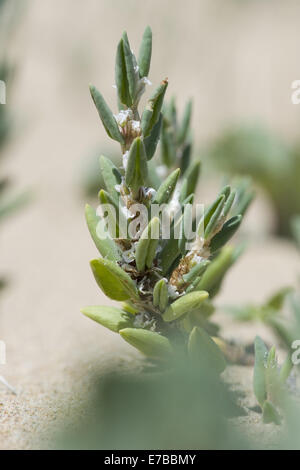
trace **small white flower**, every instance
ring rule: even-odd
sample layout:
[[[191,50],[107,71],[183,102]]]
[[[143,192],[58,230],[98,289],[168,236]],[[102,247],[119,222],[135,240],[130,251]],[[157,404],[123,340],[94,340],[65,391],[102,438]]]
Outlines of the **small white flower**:
[[[139,133],[141,129],[141,125],[140,121],[138,121],[132,120],[131,122],[131,126],[133,131]]]

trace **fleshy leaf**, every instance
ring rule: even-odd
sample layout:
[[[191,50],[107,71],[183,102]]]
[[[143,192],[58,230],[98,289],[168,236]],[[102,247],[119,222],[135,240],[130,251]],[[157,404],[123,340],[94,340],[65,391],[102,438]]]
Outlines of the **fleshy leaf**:
[[[161,312],[165,311],[166,308],[168,303],[168,289],[167,284],[165,279],[161,279],[155,284],[153,292],[153,304],[154,306],[159,308]]]
[[[108,135],[113,139],[117,141],[121,144],[124,144],[124,139],[120,131],[117,123],[114,117],[112,112],[108,106],[100,92],[94,86],[90,86],[90,92],[95,105],[98,111],[101,120]]]
[[[152,263],[156,253],[156,249],[159,241],[159,227],[160,223],[158,218],[154,217],[149,223],[147,227],[144,230],[137,244],[136,249],[136,265],[138,270],[142,272],[146,267],[149,268],[152,266]],[[151,238],[151,236],[158,237],[156,238]]]
[[[148,77],[149,72],[150,68],[152,49],[152,33],[151,29],[148,25],[144,32],[143,36],[139,53],[138,63],[139,67],[139,73],[141,78],[144,77]]]
[[[212,239],[210,243],[211,252],[217,251],[219,249],[227,243],[237,231],[240,225],[242,220],[242,216],[240,214],[239,216],[235,216],[230,219],[224,224],[222,228]]]
[[[263,422],[267,424],[269,423],[273,423],[277,425],[281,425],[281,418],[278,412],[273,404],[269,401],[265,401],[262,408],[263,414]]]
[[[146,108],[143,113],[141,123],[142,131],[144,137],[147,137],[158,120],[161,112],[164,97],[168,84],[167,80],[164,80],[161,84],[156,90],[148,102]]]
[[[176,320],[186,314],[199,307],[208,297],[208,293],[204,291],[197,291],[184,295],[177,300],[174,301],[167,309],[162,316],[165,322],[168,322]]]
[[[189,100],[186,105],[184,112],[182,123],[178,134],[178,143],[181,144],[184,142],[188,134],[189,129],[190,125],[192,110],[192,102],[193,101]]]
[[[149,136],[146,138],[144,140],[145,149],[148,161],[151,160],[154,155],[160,138],[162,125],[162,121],[163,119],[162,114],[161,112],[159,118],[157,122],[153,127]]]
[[[134,192],[132,193],[137,193],[140,187],[143,186],[147,178],[147,161],[143,142],[139,136],[133,142],[130,148],[126,170],[125,179],[126,185]]]
[[[119,99],[120,103],[124,104],[129,108],[132,104],[132,100],[129,91],[129,86],[127,76],[124,49],[124,42],[122,38],[118,45],[116,58],[115,71],[115,77],[118,94]]]
[[[128,84],[129,88],[129,92],[131,99],[132,103],[133,103],[135,99],[136,87],[136,73],[135,75],[133,56],[130,47],[128,39],[127,34],[128,33],[124,32],[122,37],[123,41],[123,45],[124,55],[126,70]]]
[[[161,185],[158,190],[154,199],[153,204],[161,204],[168,203],[171,198],[176,186],[180,174],[180,170],[179,168],[175,170],[174,170]]]
[[[97,216],[95,209],[87,204],[85,208],[85,215],[87,224],[92,238],[97,248],[102,256],[112,261],[120,261],[121,257],[120,251],[113,239],[109,235],[105,228],[105,223],[101,218]],[[100,238],[97,229],[100,229],[103,234],[106,232],[108,237],[104,238]]]
[[[111,299],[120,301],[132,298],[138,299],[138,294],[136,286],[134,282],[127,273],[116,264],[106,259],[100,259],[93,259],[90,264],[96,281],[99,286],[105,294]]]
[[[111,160],[102,155],[99,159],[100,169],[105,186],[106,189],[114,200],[117,205],[119,202],[119,194],[116,190],[116,186],[121,184],[122,178],[120,173],[116,167]]]
[[[267,399],[266,380],[265,376],[266,368],[266,363],[268,355],[268,351],[264,343],[259,336],[256,336],[254,346],[255,344],[255,361],[253,381],[253,386],[255,395],[261,407],[263,407],[264,403]]]

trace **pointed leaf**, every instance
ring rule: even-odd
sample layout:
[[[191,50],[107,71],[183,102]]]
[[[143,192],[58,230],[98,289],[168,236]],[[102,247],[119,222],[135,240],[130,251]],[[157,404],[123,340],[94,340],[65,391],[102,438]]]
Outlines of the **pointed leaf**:
[[[267,398],[266,379],[266,364],[268,353],[268,351],[264,343],[259,336],[256,336],[254,346],[255,344],[255,362],[253,380],[253,387],[255,395],[261,407],[263,407],[264,402]]]
[[[201,166],[201,162],[199,160],[192,163],[192,164],[186,172],[186,173],[183,186],[181,193],[180,200],[182,201],[191,194],[195,192],[196,190],[199,179],[199,175]]]
[[[205,367],[207,367],[211,370],[215,371],[217,374],[221,374],[225,370],[226,366],[226,362],[223,354],[220,349],[217,345],[204,329],[198,326],[199,327],[194,327],[190,335],[188,345],[188,351],[191,358]]]
[[[156,90],[148,102],[145,110],[142,116],[141,125],[144,138],[147,137],[158,120],[160,115],[164,97],[168,84],[167,80],[164,80],[161,84]]]
[[[147,161],[151,160],[154,155],[160,138],[162,123],[162,113],[160,113],[159,119],[152,129],[150,135],[144,140],[145,150],[147,157]]]
[[[228,246],[222,249],[220,253],[210,264],[207,268],[200,281],[196,289],[203,290],[207,290],[210,294],[210,296],[213,295],[215,289],[219,284],[227,271],[231,266],[233,262],[234,251],[233,248]]]
[[[139,54],[138,62],[139,68],[139,73],[141,78],[144,77],[148,77],[149,72],[150,68],[152,49],[152,33],[151,29],[148,25],[144,32],[140,49]]]
[[[210,243],[211,252],[213,253],[219,249],[227,243],[237,231],[240,225],[242,220],[242,216],[241,215],[230,218],[225,224],[224,224],[222,228],[212,239]]]
[[[193,101],[189,100],[186,105],[182,122],[181,127],[179,131],[178,138],[178,144],[182,144],[185,140],[188,134],[190,124],[192,109],[192,102]]]
[[[124,54],[126,69],[127,78],[129,89],[129,91],[132,102],[134,102],[135,98],[136,90],[136,83],[137,85],[136,74],[134,68],[134,62],[128,39],[127,34],[125,31],[122,38],[123,40],[123,46]]]
[[[116,58],[115,71],[115,76],[116,84],[118,92],[119,101],[129,107],[132,105],[132,100],[129,91],[129,86],[127,76],[124,49],[124,43],[122,38],[118,45]]]
[[[116,186],[120,185],[122,181],[121,175],[117,168],[112,161],[104,156],[100,156],[99,162],[100,164],[100,169],[105,186],[105,187],[117,205],[119,202],[119,194],[116,189]]]
[[[107,232],[107,238],[100,238],[98,235],[105,232],[104,227],[105,226],[104,222],[101,218],[97,216],[95,209],[87,204],[85,210],[85,215],[87,224],[92,238],[97,248],[102,256],[112,261],[119,261],[121,258],[120,250],[114,241]]]
[[[131,327],[133,323],[132,319],[133,317],[129,314],[116,307],[102,306],[88,306],[81,309],[81,312],[86,316],[114,332],[119,332],[119,330],[129,327]]]
[[[157,246],[159,241],[159,229],[160,223],[158,218],[154,217],[149,223],[143,232],[137,244],[136,249],[136,266],[139,271],[144,271],[146,267],[151,268],[154,257],[155,258]],[[156,238],[151,238],[151,236],[158,237]]]
[[[168,289],[167,284],[165,279],[160,279],[155,285],[153,292],[153,304],[154,306],[159,308],[162,313],[166,308],[168,303],[168,297],[169,299],[168,293]]]
[[[144,185],[147,177],[147,161],[143,142],[139,136],[133,142],[130,148],[126,170],[125,179],[126,184],[135,194],[139,189],[140,187]]]
[[[263,413],[263,422],[267,424],[269,423],[273,423],[277,425],[281,425],[281,418],[278,412],[275,407],[270,401],[266,401],[263,405],[262,409]]]
[[[161,204],[168,203],[170,200],[175,189],[180,174],[180,170],[179,168],[175,170],[174,170],[161,185],[158,190],[154,199],[153,204]]]
[[[100,259],[91,260],[91,266],[96,282],[105,294],[110,298],[114,300],[126,300],[131,298],[138,299],[138,294],[136,286],[134,282],[127,273],[116,264],[106,259]]]

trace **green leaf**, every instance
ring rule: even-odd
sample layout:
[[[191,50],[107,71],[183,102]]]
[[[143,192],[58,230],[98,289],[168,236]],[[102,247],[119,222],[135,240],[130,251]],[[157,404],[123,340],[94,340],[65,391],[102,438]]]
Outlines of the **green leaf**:
[[[151,29],[148,25],[144,32],[140,49],[139,54],[138,62],[139,68],[139,73],[141,78],[144,77],[148,77],[149,72],[150,68],[152,49],[152,33]]]
[[[191,155],[192,146],[191,143],[187,143],[182,150],[182,152],[180,158],[180,167],[182,174],[183,175],[189,167]]]
[[[170,234],[170,238],[167,240],[162,249],[159,258],[160,262],[159,264],[163,274],[164,276],[172,266],[176,259],[180,254],[180,249],[179,242],[178,238],[175,238],[175,234],[179,233],[182,224],[183,216],[182,214],[175,223],[173,227],[171,227]]]
[[[192,110],[192,102],[193,101],[189,100],[186,105],[185,109],[181,126],[178,135],[178,144],[182,144],[185,140],[188,134],[190,125]]]
[[[273,404],[269,401],[265,401],[265,402],[262,407],[263,415],[263,421],[265,424],[272,423],[279,425],[281,424],[281,419],[280,415]]]
[[[132,100],[129,91],[129,86],[127,76],[124,49],[124,42],[122,38],[118,45],[116,58],[115,71],[115,77],[119,100],[120,102],[128,107],[132,106]]]
[[[152,130],[149,136],[144,140],[145,150],[147,157],[147,161],[151,160],[154,155],[160,138],[162,123],[162,113],[160,113],[159,119],[152,129]]]
[[[226,202],[223,209],[223,214],[222,212],[223,217],[226,217],[228,215],[235,200],[236,195],[236,191],[233,190],[230,194],[226,200]]]
[[[158,120],[160,115],[164,97],[168,84],[167,80],[164,80],[156,90],[148,102],[146,108],[143,113],[141,121],[142,132],[144,137],[147,137]]]
[[[127,221],[125,216],[122,211],[118,210],[120,209],[119,204],[116,204],[114,200],[107,191],[102,189],[99,193],[99,198],[100,204],[103,208],[103,211],[107,214],[105,218],[107,219],[110,230],[110,235],[111,233],[112,238],[127,238],[127,234],[121,234],[120,229],[120,225],[122,229],[127,228]]]
[[[154,306],[159,308],[161,312],[165,311],[166,308],[168,304],[168,298],[169,300],[167,283],[165,279],[161,279],[155,284],[153,292],[153,304]]]
[[[168,203],[170,200],[175,189],[180,174],[180,170],[179,168],[175,170],[174,170],[161,185],[158,190],[156,194],[154,199],[153,204],[161,204]]]
[[[128,33],[124,32],[122,37],[123,41],[123,46],[125,62],[127,78],[129,88],[129,92],[132,102],[133,103],[135,99],[136,89],[137,82],[136,75],[134,68],[134,64],[133,55],[131,51],[128,39],[127,34]]]
[[[87,204],[85,208],[85,215],[87,224],[92,238],[97,248],[102,256],[112,261],[119,261],[121,258],[121,254],[119,248],[111,238],[108,233],[106,238],[100,238],[97,233],[97,227],[99,232],[105,234],[105,223],[101,218],[97,216],[95,209]]]
[[[112,112],[106,103],[102,95],[94,86],[90,86],[90,92],[95,105],[98,111],[101,120],[108,135],[113,139],[117,141],[121,144],[124,144],[124,139],[120,131],[117,123],[114,117]]]
[[[176,147],[174,135],[173,130],[169,125],[168,121],[165,119],[163,119],[161,134],[161,155],[162,163],[169,168],[173,166],[176,160]]]
[[[191,194],[195,192],[199,178],[199,175],[201,166],[201,162],[199,160],[192,163],[192,164],[186,172],[186,173],[182,187],[180,198],[180,201],[182,201]]]
[[[221,201],[224,200],[224,195],[222,194],[220,194],[214,202],[205,210],[204,217],[204,228],[205,230],[207,226],[210,221],[211,218],[215,212]],[[199,227],[201,227],[203,221],[201,220],[199,224]]]
[[[224,195],[223,195],[219,203],[211,217],[205,229],[204,235],[205,239],[209,238],[214,232],[219,223],[223,208],[226,200]]]
[[[208,298],[208,293],[204,291],[197,291],[199,292],[194,292],[184,295],[171,304],[167,309],[162,316],[165,322],[168,322],[176,320],[184,315],[197,308]]]
[[[240,225],[242,220],[242,216],[241,215],[230,218],[225,224],[224,224],[222,228],[212,239],[210,243],[210,248],[212,253],[216,251],[226,244],[232,237],[236,232],[238,229]]]
[[[119,330],[129,327],[131,327],[133,323],[132,318],[129,314],[120,309],[115,307],[103,306],[88,306],[81,309],[81,312],[86,316],[114,332],[119,332]]]
[[[120,301],[132,298],[134,299],[138,299],[138,292],[134,282],[127,273],[116,264],[106,259],[100,259],[93,259],[90,264],[96,281],[98,285],[109,298]]]
[[[143,142],[139,136],[133,142],[130,148],[125,176],[125,180],[126,184],[133,192],[133,193],[137,193],[140,187],[144,185],[147,178],[147,161]]]
[[[167,338],[157,333],[148,330],[131,328],[126,328],[119,331],[120,334],[124,340],[137,349],[143,354],[149,357],[156,359],[165,359],[169,357],[173,352],[170,342]]]
[[[254,344],[255,346],[255,361],[253,381],[253,387],[255,395],[261,407],[263,407],[264,403],[267,398],[266,379],[266,363],[268,355],[268,351],[264,343],[259,336],[256,336]]]
[[[154,259],[156,254],[156,251],[159,240],[159,230],[160,222],[158,217],[154,217],[149,223],[143,232],[136,246],[136,265],[138,270],[142,272],[146,268],[151,268]],[[157,238],[151,238],[154,234]]]
[[[100,156],[99,160],[101,173],[106,189],[117,205],[119,202],[119,194],[116,189],[116,186],[121,184],[122,178],[120,173],[117,168],[112,161],[104,156]]]
[[[284,384],[288,378],[292,370],[294,365],[291,358],[291,355],[289,354],[282,366],[281,366],[279,374],[279,379],[282,384]]]
[[[215,371],[217,374],[221,374],[225,370],[226,366],[226,362],[223,354],[220,349],[217,345],[204,329],[198,326],[199,327],[194,327],[190,334],[189,338],[188,347],[188,351],[190,356],[195,362],[207,367],[211,370]]]

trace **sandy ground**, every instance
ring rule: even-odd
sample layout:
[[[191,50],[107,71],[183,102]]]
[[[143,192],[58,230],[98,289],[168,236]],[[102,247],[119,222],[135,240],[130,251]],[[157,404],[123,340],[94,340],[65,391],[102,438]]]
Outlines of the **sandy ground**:
[[[103,136],[85,86],[91,81],[104,83],[104,91],[109,93],[112,82],[113,60],[106,48],[107,44],[115,45],[120,31],[129,22],[135,3],[129,2],[131,6],[116,26],[111,2],[88,2],[90,7],[87,16],[82,16],[81,2],[62,1],[56,10],[50,1],[39,2],[31,0],[25,23],[20,29],[15,53],[22,61],[12,105],[18,119],[15,137],[7,153],[4,170],[15,177],[17,187],[33,187],[35,199],[24,211],[8,221],[1,231],[1,271],[11,277],[11,285],[2,296],[0,310],[0,339],[5,341],[7,346],[7,364],[0,367],[0,372],[17,390],[17,397],[0,386],[0,449],[26,449],[48,446],[44,431],[48,424],[60,420],[62,410],[72,415],[79,407],[81,398],[88,393],[93,385],[92,376],[101,374],[110,364],[135,364],[137,355],[116,335],[94,324],[80,314],[79,310],[82,305],[108,302],[99,291],[89,270],[88,262],[96,253],[85,226],[83,214],[84,203],[79,194],[77,169],[83,157]],[[258,234],[239,264],[232,269],[219,300],[220,304],[262,300],[277,288],[294,282],[299,271],[299,258],[293,247],[283,242],[266,240]],[[225,335],[250,342],[258,331],[268,338],[268,334],[258,326],[243,328],[226,319]],[[170,37],[161,31],[168,23],[166,14],[161,24],[154,18],[154,26],[159,38],[166,37],[166,47],[175,37],[176,25],[173,12],[170,18]],[[256,231],[257,221],[265,221],[265,206],[257,203],[248,218],[248,229]],[[205,134],[212,133],[212,116],[196,113],[197,124],[206,119]],[[170,71],[176,76],[175,91],[183,90],[183,74],[176,67]],[[251,397],[251,369],[243,369],[244,379]],[[143,26],[152,10],[147,6],[146,11],[138,10]],[[162,51],[154,63],[156,74],[165,59]],[[105,48],[101,29],[104,20],[114,27],[105,31]],[[201,12],[215,16],[209,9],[207,1]],[[195,81],[188,86],[190,94],[198,87]],[[190,13],[197,12],[196,2],[191,2]],[[216,115],[217,122],[224,122],[221,110]],[[178,52],[184,57],[184,48]],[[196,20],[193,24],[194,31],[197,26]]]

